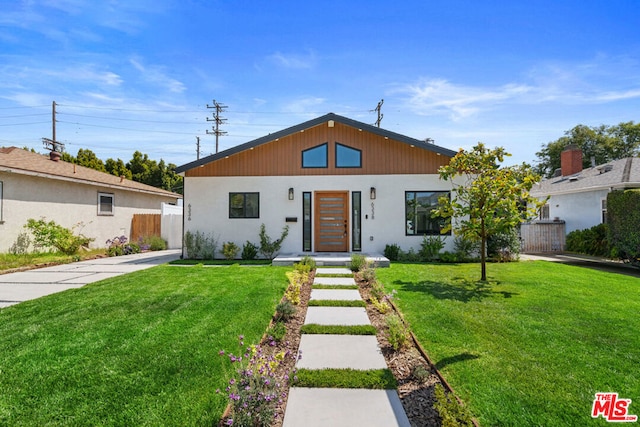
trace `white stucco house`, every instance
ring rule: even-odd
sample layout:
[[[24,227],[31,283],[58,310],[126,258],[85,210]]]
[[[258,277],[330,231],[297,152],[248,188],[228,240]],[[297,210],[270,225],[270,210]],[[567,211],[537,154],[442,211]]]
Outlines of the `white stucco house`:
[[[545,221],[564,221],[566,233],[576,230],[586,229],[602,223],[606,222],[606,202],[608,193],[614,190],[636,188],[640,188],[640,158],[626,158],[613,161],[606,164],[583,169],[582,151],[576,146],[568,146],[561,154],[561,170],[554,177],[543,180],[532,188],[531,195],[541,200],[548,198],[546,205],[541,209],[540,220]]]
[[[175,205],[182,196],[178,194],[59,160],[59,153],[53,152],[51,156],[46,156],[14,147],[0,148],[0,252],[8,252],[20,233],[25,232],[24,226],[29,218],[51,220],[76,232],[95,239],[90,247],[106,247],[106,240],[122,235],[129,236],[133,214],[160,214],[163,202]]]
[[[289,225],[289,234],[282,245],[281,254],[342,253],[361,252],[365,254],[381,254],[387,244],[397,244],[404,250],[419,249],[424,235],[440,235],[441,221],[432,219],[430,215],[440,196],[450,195],[451,182],[440,180],[437,171],[440,166],[447,164],[456,152],[430,143],[395,133],[338,115],[331,113],[178,167],[176,171],[184,177],[184,232],[201,232],[218,237],[219,245],[230,240],[241,247],[247,240],[257,245],[260,226],[264,223],[270,236],[277,239],[285,225]],[[447,250],[451,250],[453,243],[451,237],[444,236]]]

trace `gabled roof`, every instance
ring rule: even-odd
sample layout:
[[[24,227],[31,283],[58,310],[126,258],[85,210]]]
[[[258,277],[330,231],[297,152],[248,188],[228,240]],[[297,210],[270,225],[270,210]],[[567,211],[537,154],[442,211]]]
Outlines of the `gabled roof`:
[[[186,171],[200,166],[256,147],[313,127],[327,122],[330,120],[368,132],[417,147],[432,151],[450,157],[456,156],[457,152],[413,138],[403,135],[332,113],[327,114],[316,118],[288,128],[245,143],[189,163],[183,165],[176,168],[176,173],[182,173]]]
[[[634,158],[630,157],[613,161],[606,164],[582,170],[582,171],[572,175],[549,178],[542,181],[531,189],[531,194],[536,197],[540,197],[551,195],[566,194],[607,189],[640,188],[640,158]]]
[[[0,148],[0,172],[28,175],[101,186],[174,198],[182,198],[182,195],[99,171],[60,160],[55,162],[47,156],[32,152],[16,147]]]

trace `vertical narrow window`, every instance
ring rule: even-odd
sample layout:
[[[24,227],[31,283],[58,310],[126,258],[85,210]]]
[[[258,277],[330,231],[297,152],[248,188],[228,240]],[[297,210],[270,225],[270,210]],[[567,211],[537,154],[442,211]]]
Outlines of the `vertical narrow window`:
[[[229,218],[259,218],[259,193],[255,192],[256,193],[229,193]]]
[[[98,215],[106,215],[104,216],[114,215],[114,194],[108,193],[98,193]]]
[[[311,192],[303,192],[303,251],[311,251],[312,244],[311,240],[312,228],[312,219]]]
[[[353,251],[362,251],[361,222],[362,213],[361,206],[361,192],[352,192],[352,247]]]
[[[601,202],[602,221],[603,225],[607,223],[607,201],[606,199],[602,199]],[[1,220],[1,216],[0,218]]]
[[[546,204],[542,206],[540,210],[540,220],[548,220],[550,216],[549,204]]]

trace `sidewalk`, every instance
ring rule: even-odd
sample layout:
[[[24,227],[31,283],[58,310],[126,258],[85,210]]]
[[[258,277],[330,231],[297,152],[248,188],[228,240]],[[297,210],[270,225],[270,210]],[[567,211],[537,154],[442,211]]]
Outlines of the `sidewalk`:
[[[180,258],[180,250],[164,250],[166,251],[147,252],[139,254],[103,258],[72,263],[0,275],[0,309],[28,300],[74,288],[79,288],[89,283],[148,268]]]
[[[311,388],[291,387],[285,412],[283,427],[318,427],[322,426],[343,427],[363,426],[372,427],[409,427],[410,423],[403,408],[396,390],[341,389],[329,388]],[[331,368],[363,370],[388,368],[374,335],[365,336],[353,335],[320,335],[304,334],[301,339],[300,348],[303,357],[297,363],[296,368],[316,369]],[[319,307],[309,306],[304,324],[337,325],[370,325],[365,307]],[[328,274],[352,274],[350,270],[342,268],[317,268],[314,284],[343,286],[356,285],[353,278],[324,277]],[[351,289],[312,289],[311,300],[360,300],[359,291]]]

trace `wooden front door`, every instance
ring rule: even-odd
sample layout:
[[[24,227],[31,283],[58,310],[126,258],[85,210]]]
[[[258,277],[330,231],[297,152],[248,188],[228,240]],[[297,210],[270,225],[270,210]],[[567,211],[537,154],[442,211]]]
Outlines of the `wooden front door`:
[[[348,252],[348,247],[349,225],[348,221],[349,217],[348,212],[348,192],[345,191],[315,192],[315,222],[314,226],[315,232],[315,251],[320,252]]]

